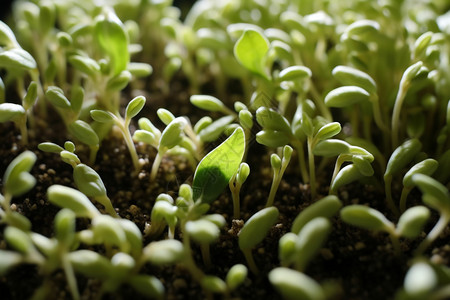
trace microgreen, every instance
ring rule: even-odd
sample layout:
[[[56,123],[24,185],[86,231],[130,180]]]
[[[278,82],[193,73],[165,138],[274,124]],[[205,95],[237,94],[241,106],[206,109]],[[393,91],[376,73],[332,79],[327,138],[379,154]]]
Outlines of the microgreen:
[[[125,110],[125,118],[123,119],[119,116],[114,115],[113,113],[101,110],[91,110],[90,114],[93,119],[98,122],[103,123],[114,123],[121,131],[128,149],[130,153],[135,171],[138,172],[141,168],[138,157],[129,128],[130,124],[132,118],[139,114],[145,104],[146,100],[144,96],[138,96],[131,100],[128,104]]]
[[[272,269],[269,274],[269,279],[272,285],[287,299],[306,299],[311,300],[315,299],[319,300],[322,299],[326,299],[325,294],[322,288],[315,280],[304,274],[300,272],[282,267]]]
[[[274,225],[278,218],[279,214],[277,207],[270,206],[263,209],[253,215],[250,219],[245,222],[244,226],[239,233],[239,246],[241,250],[244,254],[249,268],[254,274],[258,274],[259,270],[254,261],[252,253],[252,249],[263,240],[272,226]]]
[[[226,140],[209,153],[200,161],[195,172],[193,182],[194,199],[203,203],[210,203],[216,199],[239,169],[245,149],[244,133],[242,128],[237,128]]]

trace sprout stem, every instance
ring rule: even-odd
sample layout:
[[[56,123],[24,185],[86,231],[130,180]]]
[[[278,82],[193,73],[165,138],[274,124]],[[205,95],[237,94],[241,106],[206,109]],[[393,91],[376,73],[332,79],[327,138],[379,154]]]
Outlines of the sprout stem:
[[[244,255],[248,265],[249,269],[256,275],[260,274],[259,273],[259,271],[258,267],[257,267],[252,254],[252,249],[241,249]]]
[[[446,227],[447,225],[450,221],[450,215],[445,213],[442,213],[438,221],[430,232],[429,232],[427,236],[422,242],[417,249],[414,254],[417,256],[422,254],[441,233]]]
[[[111,215],[111,216],[115,218],[119,218],[119,215],[118,217],[117,213],[112,205],[110,198],[106,195],[101,195],[103,196],[98,196],[94,198],[96,201],[103,205],[107,213]]]
[[[300,169],[300,171],[302,178],[303,182],[305,183],[309,182],[309,175],[306,169],[306,163],[305,156],[304,152],[303,145],[300,141],[294,139],[293,141],[292,139],[292,145],[297,151]]]
[[[396,216],[400,215],[399,214],[399,212],[393,200],[392,195],[391,187],[392,181],[392,175],[386,175],[388,176],[384,176],[385,186],[386,201],[389,208],[395,215]]]
[[[405,85],[400,85],[400,87],[396,97],[392,116],[392,123],[391,128],[392,126],[391,138],[392,148],[395,149],[398,145],[398,140],[400,117],[400,113],[402,105],[406,95],[407,89],[408,91],[409,84],[403,84]]]
[[[155,180],[158,170],[160,164],[162,160],[162,155],[158,152],[153,163],[151,171],[150,180],[153,181]]]
[[[268,207],[273,206],[275,196],[279,186],[281,179],[282,175],[280,173],[282,172],[279,170],[274,170],[273,178],[270,191],[269,196],[266,203],[265,207]]]
[[[308,138],[308,157],[309,165],[310,183],[311,199],[314,199],[316,196],[316,190],[315,171],[315,163],[313,151],[313,143],[312,138]]]
[[[62,257],[62,263],[64,271],[72,297],[75,300],[79,300],[80,298],[79,292],[77,286],[77,282],[72,266],[69,261],[67,255],[63,254]]]
[[[231,180],[230,179],[229,186],[232,194],[233,206],[233,218],[235,219],[239,219],[240,217],[240,192],[241,186],[236,180],[236,176],[235,174]]]
[[[125,119],[124,123],[122,120],[118,119],[117,118],[117,122],[121,130],[126,144],[131,156],[135,171],[138,172],[141,168],[140,163],[139,165],[139,160],[134,143],[132,139],[131,134],[129,130],[129,126],[130,120]]]
[[[201,249],[202,257],[204,263],[207,268],[210,268],[212,264],[211,263],[210,249],[210,245],[206,243],[202,243],[201,245]]]
[[[409,188],[403,187],[401,194],[400,203],[399,202],[400,212],[404,212],[406,209],[406,201],[409,194],[411,190],[411,188]]]

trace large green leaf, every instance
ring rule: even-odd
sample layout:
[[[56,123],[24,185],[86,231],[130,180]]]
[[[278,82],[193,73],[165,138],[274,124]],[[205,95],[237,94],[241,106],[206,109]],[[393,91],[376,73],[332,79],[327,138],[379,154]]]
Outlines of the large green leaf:
[[[259,75],[265,78],[268,77],[265,70],[265,66],[266,56],[269,49],[269,43],[266,37],[263,36],[259,31],[252,29],[246,29],[242,35],[236,43],[234,49],[234,54],[238,61],[246,68],[250,71]]]
[[[227,185],[232,177],[237,171],[244,155],[245,143],[244,133],[242,128],[238,127],[231,136],[227,138],[224,142],[205,156],[198,165],[194,175],[193,186],[194,200],[200,200],[204,203],[210,203],[215,200]]]

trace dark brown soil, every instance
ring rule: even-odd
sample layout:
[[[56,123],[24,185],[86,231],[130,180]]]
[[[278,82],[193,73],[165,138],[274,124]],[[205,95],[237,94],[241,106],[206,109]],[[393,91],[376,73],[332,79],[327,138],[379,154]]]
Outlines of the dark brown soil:
[[[317,256],[306,269],[305,273],[333,289],[332,299],[392,299],[397,290],[401,288],[411,254],[417,242],[402,241],[402,255],[394,255],[389,239],[386,235],[372,233],[344,224],[337,216],[333,220],[333,229],[328,240]],[[150,218],[151,209],[157,194],[166,193],[176,197],[180,184],[191,182],[194,170],[182,159],[170,157],[164,159],[155,182],[149,182],[150,168],[157,151],[145,145],[137,145],[139,156],[147,162],[140,174],[133,174],[129,154],[119,134],[113,132],[102,144],[94,167],[101,175],[114,206],[121,217],[132,220],[143,231]],[[232,202],[230,193],[227,189],[211,206],[210,213],[220,213],[227,219],[227,226],[223,229],[220,241],[211,247],[212,267],[208,268],[203,265],[199,249],[193,245],[196,263],[207,273],[224,278],[230,267],[238,263],[247,264],[239,249],[237,235],[245,220],[264,206],[268,195],[272,178],[267,149],[253,141],[247,158],[252,172],[241,192],[241,220],[232,220]],[[308,187],[299,180],[297,161],[293,158],[277,193],[275,205],[280,211],[279,219],[266,238],[253,252],[255,260],[261,271],[259,276],[250,274],[242,286],[232,293],[232,299],[278,299],[279,297],[267,279],[267,273],[279,265],[278,252],[278,239],[290,230],[291,224],[299,212],[311,203]],[[72,169],[55,154],[43,153],[37,150],[37,143],[51,141],[62,145],[66,139],[64,130],[54,131],[62,126],[56,114],[50,114],[56,117],[48,124],[40,123],[31,136],[31,141],[27,148],[35,152],[38,159],[32,171],[37,180],[35,188],[23,197],[13,199],[13,209],[28,217],[33,225],[32,230],[49,237],[53,236],[53,218],[59,209],[46,200],[46,189],[53,184],[73,186]],[[167,299],[202,299],[208,297],[186,270],[179,265],[160,269],[147,264],[142,271],[157,276],[165,286]],[[28,299],[45,281],[33,265],[20,265],[0,278],[1,299]],[[167,97],[150,95],[147,106],[141,114],[150,117],[157,125],[155,110],[160,107],[166,107],[176,115],[189,115],[194,123],[200,114],[187,102],[188,94],[175,85],[170,97],[173,102],[168,101]],[[340,191],[340,198],[344,204],[367,204],[389,215],[384,206],[384,192],[371,185],[355,183]],[[18,137],[19,133],[11,123],[0,124],[0,174],[2,174],[12,159],[25,150]],[[63,273],[58,271],[47,276],[46,282],[51,289],[51,299],[71,299]],[[428,253],[436,261],[449,266],[450,248],[446,243],[450,234],[449,229]],[[94,299],[98,293],[99,281],[78,276],[78,285],[83,299]],[[103,299],[138,299],[143,298],[129,287],[124,286],[118,289],[117,293],[104,295]],[[319,193],[323,196],[327,195],[330,170],[326,170],[319,174]],[[3,238],[4,225],[0,225],[0,249],[9,249]],[[77,151],[82,160],[86,161],[86,150],[80,145]],[[89,225],[81,219],[77,225],[81,229]],[[412,202],[420,200],[418,193],[412,193]],[[213,299],[222,299],[218,294]],[[151,242],[147,238],[143,244]]]

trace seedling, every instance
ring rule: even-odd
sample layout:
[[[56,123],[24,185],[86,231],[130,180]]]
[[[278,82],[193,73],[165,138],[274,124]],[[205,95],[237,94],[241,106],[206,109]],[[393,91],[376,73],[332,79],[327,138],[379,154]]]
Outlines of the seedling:
[[[364,229],[375,231],[382,231],[388,233],[397,256],[400,252],[399,236],[411,239],[418,237],[421,232],[423,227],[429,218],[430,214],[429,210],[423,206],[418,206],[412,207],[405,211],[400,217],[396,227],[391,221],[390,221],[379,211],[363,205],[351,205],[343,208],[340,213],[342,219],[345,222]]]
[[[299,299],[317,300],[326,299],[325,293],[321,286],[313,279],[306,275],[300,272],[282,267],[272,269],[269,274],[269,279],[272,285],[282,294],[284,298],[289,299]]]
[[[141,111],[145,104],[146,100],[144,96],[138,96],[129,102],[125,110],[125,119],[123,119],[119,116],[115,115],[111,112],[100,110],[91,110],[90,114],[93,119],[98,122],[103,123],[114,123],[121,131],[128,149],[130,153],[135,171],[136,173],[140,171],[141,167],[136,149],[134,145],[132,137],[129,128],[131,120],[134,117]]]
[[[194,175],[193,184],[193,195],[194,201],[198,201],[208,204],[215,200],[227,185],[238,170],[245,151],[244,131],[239,127],[222,143],[203,158],[198,165]]]
[[[36,101],[37,97],[37,85],[35,82],[31,82],[25,95],[22,101],[22,105],[11,103],[0,103],[0,123],[11,121],[19,128],[21,135],[21,142],[24,146],[28,144],[28,136],[27,123],[28,115],[30,115],[31,109]]]
[[[399,214],[398,209],[394,202],[392,198],[391,185],[392,180],[393,176],[397,174],[407,165],[411,162],[421,149],[422,145],[420,141],[416,139],[412,139],[406,141],[393,152],[388,162],[384,176],[385,187],[386,195],[386,201],[388,206],[393,213],[397,215]]]
[[[427,175],[421,174],[415,174],[412,178],[413,183],[421,190],[423,194],[422,199],[425,204],[438,211],[440,215],[440,218],[433,228],[419,246],[416,251],[416,255],[420,255],[428,248],[447,226],[450,221],[450,195],[447,188],[439,182]]]
[[[246,163],[241,163],[237,172],[231,179],[229,182],[229,186],[232,194],[233,204],[233,216],[236,220],[240,218],[240,191],[243,184],[246,180],[248,177],[250,173],[250,168],[248,164]]]
[[[272,183],[268,199],[265,207],[269,207],[273,205],[276,193],[284,173],[290,161],[293,149],[287,145],[283,147],[283,155],[282,159],[276,154],[271,154],[271,164],[273,171],[273,176]]]
[[[8,166],[3,176],[3,190],[1,195],[0,193],[0,211],[1,223],[5,222],[10,225],[15,226],[23,230],[28,230],[32,227],[30,221],[25,217],[17,212],[11,211],[11,198],[20,196],[26,193],[34,187],[36,183],[36,179],[29,173],[34,165],[37,158],[33,152],[27,150],[15,158]]]
[[[253,258],[252,249],[263,240],[272,226],[274,225],[278,218],[279,213],[277,207],[271,206],[263,209],[256,213],[249,219],[247,221],[244,226],[239,233],[239,246],[245,257],[249,268],[254,274],[258,274],[259,270]]]

